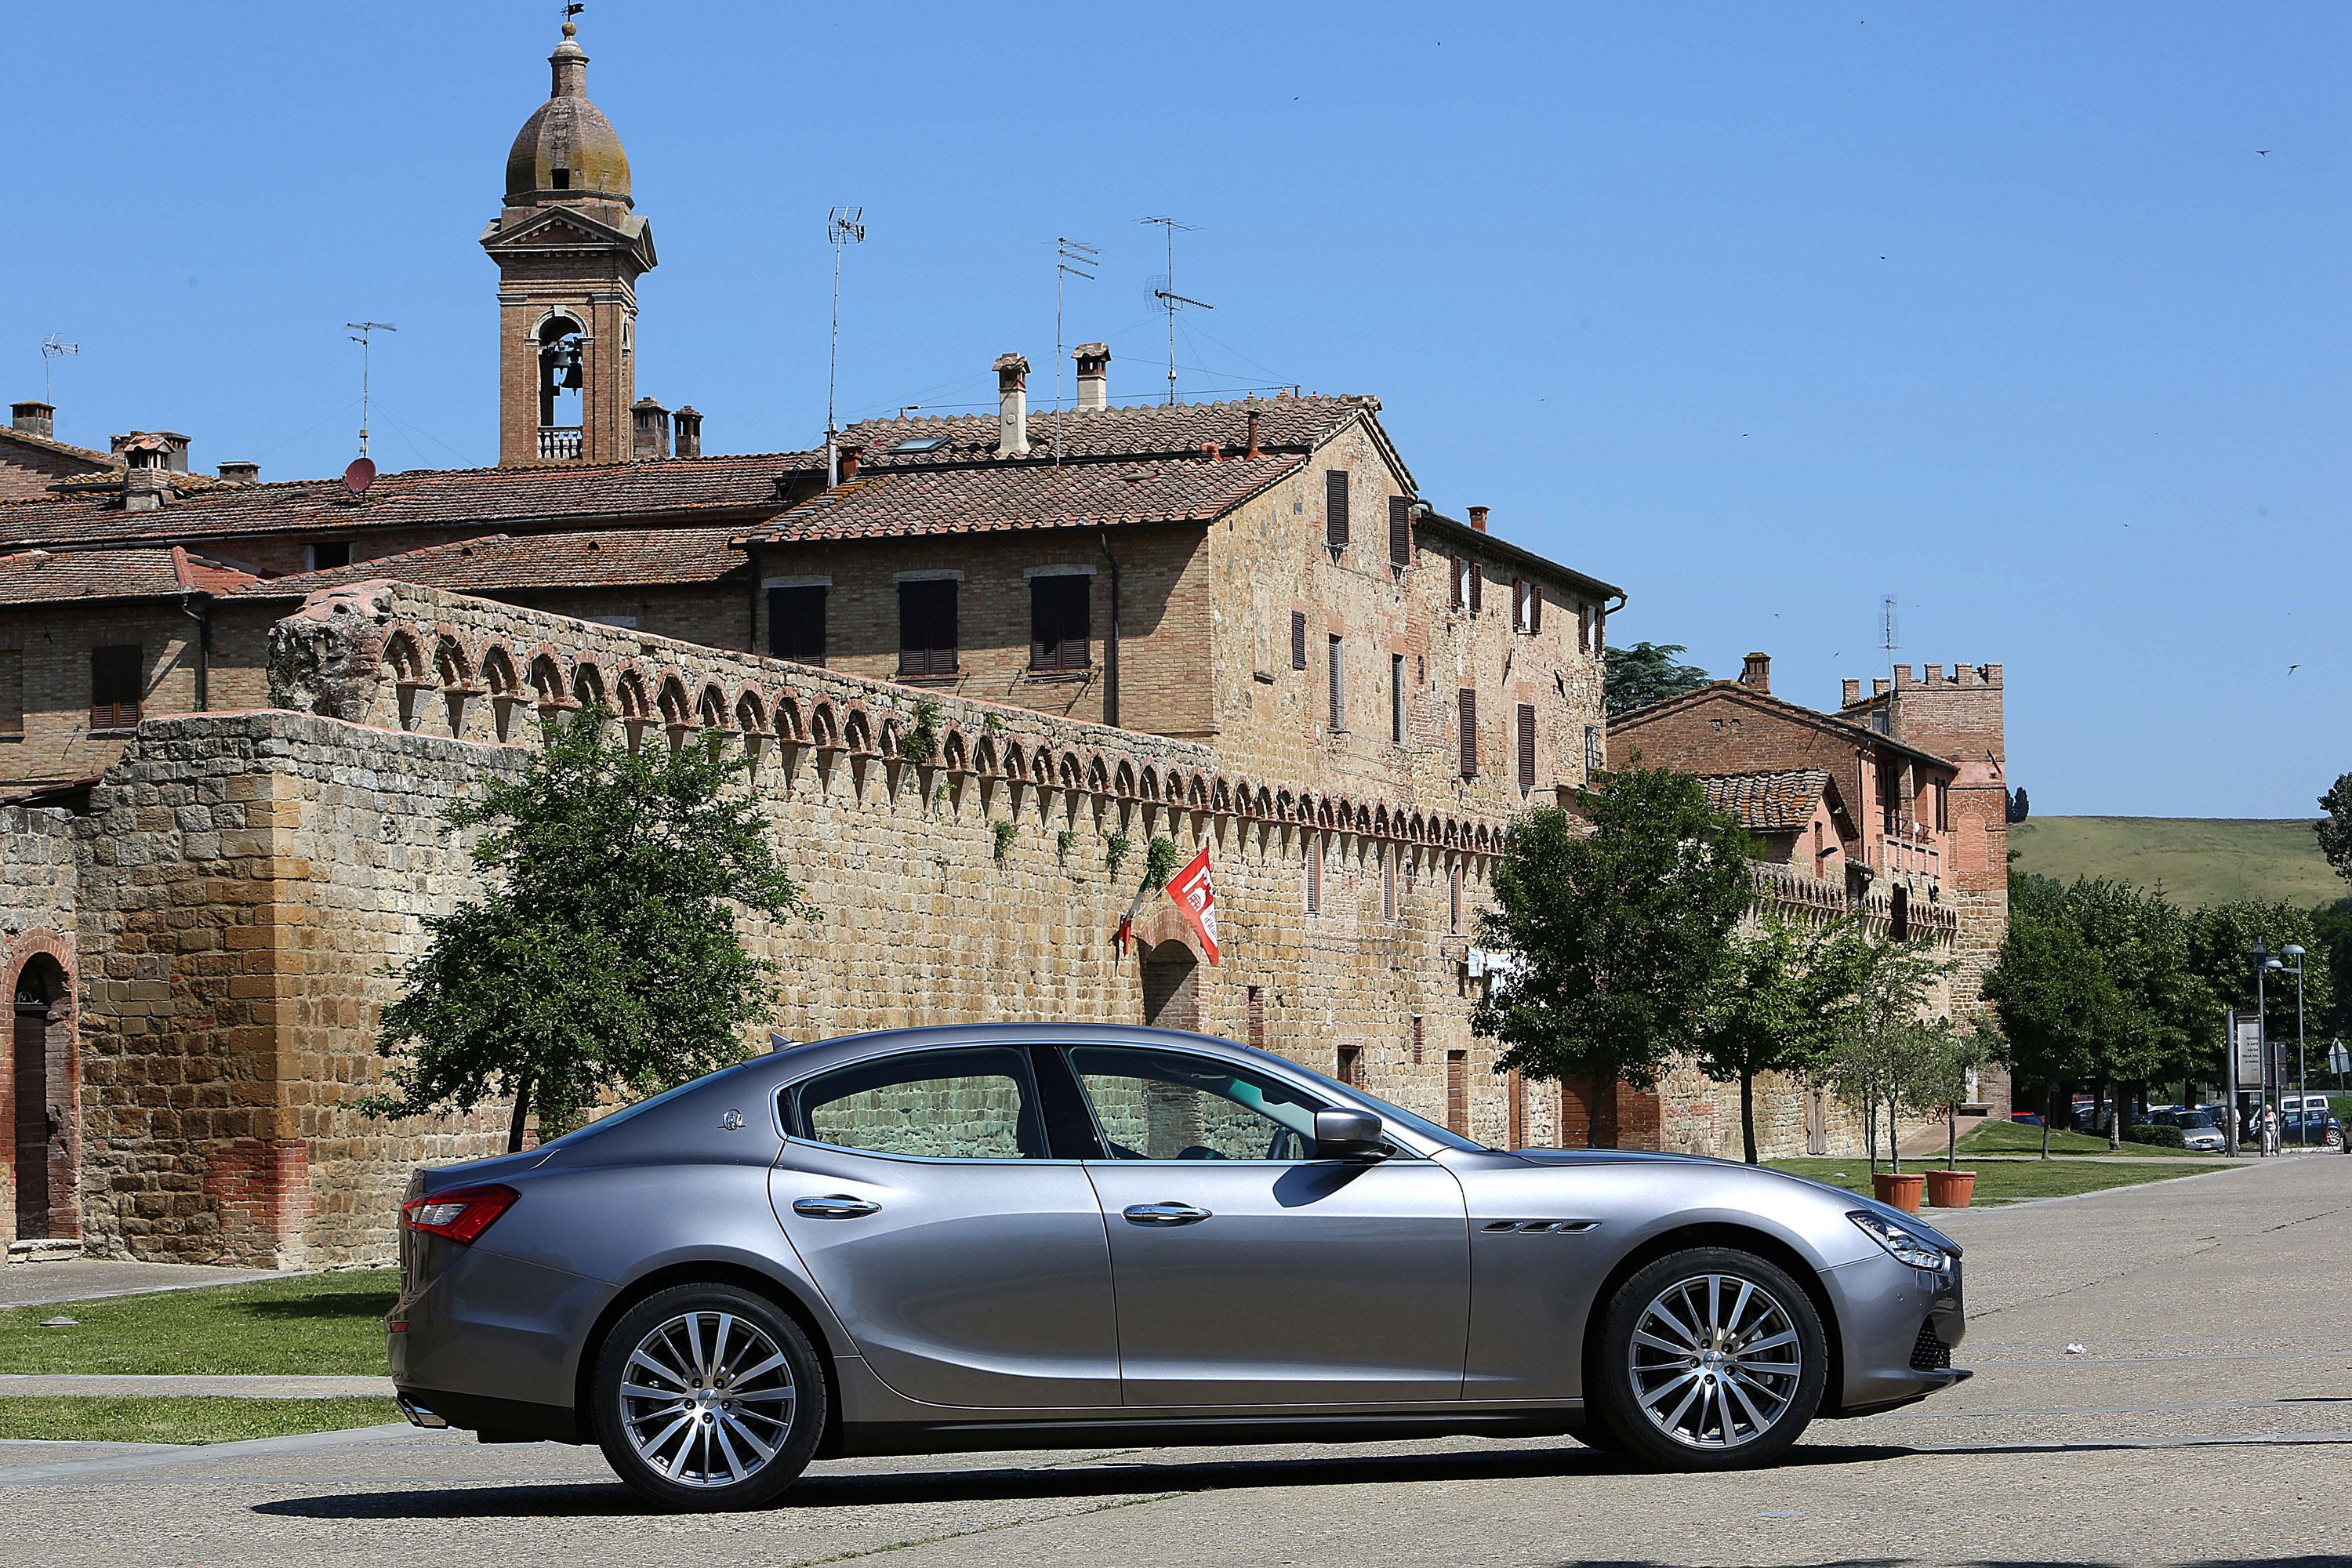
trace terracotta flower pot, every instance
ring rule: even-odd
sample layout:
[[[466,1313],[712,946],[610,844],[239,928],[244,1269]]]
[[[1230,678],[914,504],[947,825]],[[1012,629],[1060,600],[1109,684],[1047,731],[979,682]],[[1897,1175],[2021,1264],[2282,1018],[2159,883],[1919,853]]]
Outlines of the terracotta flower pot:
[[[1931,1170],[1926,1173],[1927,1200],[1931,1206],[1956,1208],[1970,1206],[1976,1173],[1971,1171]]]
[[[1920,1174],[1874,1173],[1873,1177],[1874,1194],[1878,1200],[1908,1213],[1916,1214],[1920,1209],[1924,1177]]]

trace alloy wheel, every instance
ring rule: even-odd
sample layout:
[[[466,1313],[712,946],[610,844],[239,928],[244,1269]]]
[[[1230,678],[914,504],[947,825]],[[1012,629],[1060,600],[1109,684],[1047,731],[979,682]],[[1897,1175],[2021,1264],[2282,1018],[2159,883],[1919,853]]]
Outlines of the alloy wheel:
[[[1735,1275],[1711,1273],[1689,1277],[1665,1287],[1647,1304],[1635,1324],[1627,1353],[1633,1390],[1640,1408],[1658,1429],[1681,1446],[1724,1451],[1751,1444],[1773,1427],[1796,1398],[1804,1370],[1802,1341],[1787,1308],[1764,1286]]]
[[[655,1474],[681,1486],[714,1488],[736,1485],[764,1470],[784,1446],[793,1423],[798,1392],[784,1352],[767,1332],[744,1317],[721,1310],[700,1309],[671,1317],[648,1331],[631,1352],[619,1391],[623,1431],[635,1454]]]

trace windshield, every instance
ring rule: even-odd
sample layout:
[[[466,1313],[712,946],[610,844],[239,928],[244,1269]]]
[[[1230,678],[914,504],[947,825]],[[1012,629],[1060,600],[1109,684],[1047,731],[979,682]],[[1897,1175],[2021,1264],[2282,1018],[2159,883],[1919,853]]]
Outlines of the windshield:
[[[1373,1110],[1387,1120],[1402,1125],[1446,1148],[1470,1152],[1484,1152],[1487,1147],[1352,1086],[1341,1084],[1326,1076],[1286,1060],[1285,1065],[1303,1073]]]
[[[2201,1112],[2178,1113],[2172,1120],[2174,1124],[2184,1129],[2211,1129],[2216,1125],[2210,1117]]]

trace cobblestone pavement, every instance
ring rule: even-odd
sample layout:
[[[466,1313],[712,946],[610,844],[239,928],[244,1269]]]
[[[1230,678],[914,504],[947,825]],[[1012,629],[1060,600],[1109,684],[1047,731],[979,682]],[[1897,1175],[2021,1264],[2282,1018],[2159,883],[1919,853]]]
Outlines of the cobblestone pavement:
[[[478,1446],[449,1435],[386,1428],[197,1450],[26,1444],[0,1445],[0,1564],[178,1563],[478,1564],[488,1557],[572,1563],[805,1563],[874,1552],[912,1565],[1551,1563],[1590,1561],[1692,1563],[2347,1562],[2352,1535],[2343,1501],[2352,1455],[2352,1159],[2314,1156],[2201,1179],[1938,1218],[1969,1247],[1973,1381],[1937,1401],[1881,1417],[1817,1424],[1790,1463],[1765,1474],[1702,1477],[1633,1473],[1566,1440],[990,1455],[835,1462],[814,1467],[785,1507],[761,1514],[678,1518],[645,1513],[589,1449]]]

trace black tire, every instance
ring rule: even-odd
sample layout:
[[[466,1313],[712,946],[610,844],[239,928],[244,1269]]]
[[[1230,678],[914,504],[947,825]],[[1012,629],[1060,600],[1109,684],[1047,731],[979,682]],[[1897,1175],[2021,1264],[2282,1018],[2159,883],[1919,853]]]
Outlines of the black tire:
[[[1817,1411],[1826,1382],[1826,1339],[1811,1297],[1786,1271],[1755,1254],[1722,1247],[1699,1247],[1671,1254],[1643,1268],[1620,1285],[1606,1305],[1587,1405],[1628,1455],[1663,1468],[1722,1471],[1769,1464],[1795,1443]],[[1675,1333],[1675,1323],[1697,1331]]]
[[[597,1350],[592,1420],[598,1442],[614,1471],[643,1498],[666,1510],[722,1512],[772,1505],[803,1470],[826,1423],[828,1390],[819,1358],[799,1325],[767,1299],[739,1287],[713,1283],[674,1286],[639,1302],[618,1320]]]

